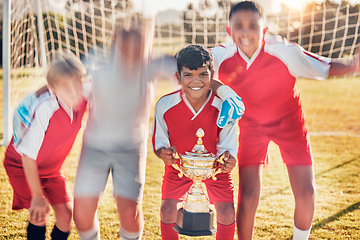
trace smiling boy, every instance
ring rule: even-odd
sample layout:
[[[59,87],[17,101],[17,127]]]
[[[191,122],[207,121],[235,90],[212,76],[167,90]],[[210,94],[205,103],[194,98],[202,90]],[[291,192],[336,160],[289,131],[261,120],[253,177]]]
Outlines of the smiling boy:
[[[268,148],[270,140],[278,145],[284,162],[287,167],[289,178],[295,201],[293,240],[306,240],[309,236],[315,208],[315,184],[313,162],[314,162],[310,144],[310,139],[301,104],[299,91],[295,85],[297,77],[313,79],[325,79],[329,76],[341,75],[357,71],[359,64],[359,59],[355,58],[351,64],[343,64],[307,51],[297,44],[289,42],[280,36],[272,35],[266,32],[262,8],[253,1],[241,1],[232,7],[229,14],[229,31],[234,43],[216,47],[212,49],[215,61],[215,71],[221,81],[233,89],[237,94],[241,96],[247,110],[243,117],[239,122],[240,129],[238,158],[239,164],[240,187],[237,216],[238,236],[239,240],[248,240],[252,239],[256,211],[260,199],[261,181],[263,166],[269,162]]]
[[[236,163],[235,155],[237,150],[236,131],[235,124],[228,124],[222,129],[217,126],[217,118],[222,102],[210,89],[210,84],[213,74],[213,58],[211,53],[200,45],[189,45],[177,54],[177,63],[178,71],[176,75],[181,89],[162,97],[156,104],[152,136],[152,144],[155,154],[165,162],[165,172],[162,184],[162,198],[160,214],[161,218],[161,231],[162,239],[179,239],[179,235],[171,228],[175,225],[177,213],[177,204],[184,199],[192,184],[192,180],[186,177],[178,178],[178,172],[171,165],[180,161],[174,157],[176,152],[181,153],[191,150],[197,139],[195,133],[200,126],[205,132],[203,140],[206,149],[210,152],[225,156],[225,164],[221,165],[222,173],[218,174],[216,181],[209,179],[204,181],[210,202],[214,204],[217,214],[217,239],[233,239],[235,230],[234,193],[234,186],[231,174],[231,170],[235,167]]]

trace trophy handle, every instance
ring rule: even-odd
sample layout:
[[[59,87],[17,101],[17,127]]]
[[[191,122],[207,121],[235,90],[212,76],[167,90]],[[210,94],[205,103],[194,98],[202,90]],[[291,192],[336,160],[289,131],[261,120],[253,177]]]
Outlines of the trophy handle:
[[[178,175],[180,179],[181,177],[182,179],[183,173],[178,165],[176,163],[171,165],[174,169],[179,171]]]
[[[183,177],[183,173],[180,167],[175,163],[171,165],[174,169],[179,171],[178,175],[180,179],[181,178]],[[174,158],[176,159],[180,159],[180,157],[176,151]]]
[[[212,175],[212,179],[214,180],[218,180],[217,179],[215,175],[218,175],[216,174],[221,173],[221,168],[218,168]],[[224,164],[224,160],[223,162],[224,156],[222,156],[224,155],[220,156],[220,158],[218,158],[214,163],[214,167],[217,162],[218,162],[222,164]]]

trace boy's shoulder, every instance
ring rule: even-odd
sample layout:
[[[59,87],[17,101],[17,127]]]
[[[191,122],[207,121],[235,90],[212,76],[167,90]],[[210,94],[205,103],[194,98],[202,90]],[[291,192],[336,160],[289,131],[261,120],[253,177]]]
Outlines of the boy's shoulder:
[[[214,97],[212,101],[211,105],[218,109],[220,111],[222,106],[223,100],[222,100],[215,94],[214,93],[214,92],[211,93],[215,96]]]
[[[40,109],[45,108],[51,108],[58,107],[58,103],[54,94],[51,93],[46,86],[41,88],[34,93],[30,94],[23,98],[19,105],[18,105],[17,109],[21,109],[25,110],[29,113],[33,114]]]
[[[164,95],[158,100],[156,104],[156,107],[159,111],[161,108],[164,112],[165,111],[176,105],[182,101],[181,94],[181,89],[180,89]]]
[[[234,56],[237,52],[237,47],[235,43],[231,42],[231,43],[224,44],[216,46],[210,49],[212,54],[214,58],[215,68],[216,70],[221,64],[221,63],[230,58]]]
[[[59,107],[58,103],[55,97],[47,89],[41,88],[36,92],[24,97],[16,109],[13,118],[13,123],[14,143],[21,139],[34,120],[36,115],[40,119],[49,119],[52,115]]]
[[[230,43],[226,43],[218,45],[210,49],[212,53],[214,56],[220,54],[222,55],[228,53],[232,54],[236,52],[237,52],[237,47],[235,43],[233,42],[228,42]]]
[[[300,46],[294,42],[289,41],[284,37],[278,35],[274,35],[267,33],[266,33],[264,37],[265,45],[265,51],[268,52],[278,52],[278,54],[291,54],[292,52],[296,52],[302,49],[301,48]]]

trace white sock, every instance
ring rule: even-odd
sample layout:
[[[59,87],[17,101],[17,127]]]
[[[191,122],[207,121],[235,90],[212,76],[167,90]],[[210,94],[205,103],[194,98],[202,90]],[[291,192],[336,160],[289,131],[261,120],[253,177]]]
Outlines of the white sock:
[[[293,240],[307,240],[309,237],[311,229],[311,227],[307,230],[302,230],[298,229],[294,224],[293,233]]]
[[[120,239],[123,240],[141,240],[143,231],[143,226],[139,232],[129,232],[125,230],[120,226],[119,232],[120,234]]]
[[[99,221],[97,220],[93,228],[87,231],[82,231],[84,232],[78,231],[78,233],[79,235],[81,240],[100,240],[100,232]]]

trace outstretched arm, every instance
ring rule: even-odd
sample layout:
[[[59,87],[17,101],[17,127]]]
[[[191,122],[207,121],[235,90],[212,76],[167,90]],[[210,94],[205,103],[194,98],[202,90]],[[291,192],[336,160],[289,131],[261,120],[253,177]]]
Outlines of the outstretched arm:
[[[211,81],[211,89],[216,93],[219,87],[224,85],[224,84],[217,80],[213,79]]]
[[[238,96],[236,92],[234,91],[229,87],[216,80],[212,79],[211,83],[211,87],[212,89],[216,94],[223,101],[219,115],[217,121],[217,125],[221,128],[225,127],[227,124],[231,124],[235,122],[237,120],[241,118],[244,113],[245,109],[242,99]]]
[[[339,76],[353,73],[357,71],[359,71],[360,66],[360,46],[358,46],[358,49],[356,54],[354,58],[351,62],[347,64],[335,61],[330,62],[329,76]]]
[[[346,64],[338,62],[333,62],[333,61],[330,63],[329,76],[339,76],[353,73],[359,70],[359,59],[360,58],[356,57],[356,60],[349,64]]]

